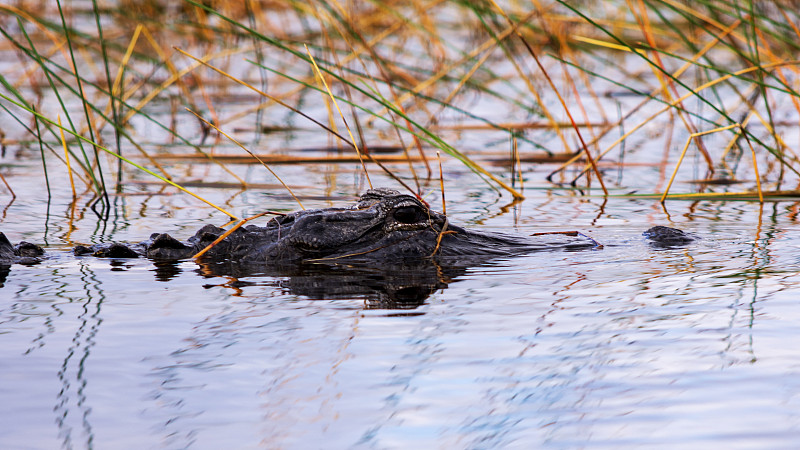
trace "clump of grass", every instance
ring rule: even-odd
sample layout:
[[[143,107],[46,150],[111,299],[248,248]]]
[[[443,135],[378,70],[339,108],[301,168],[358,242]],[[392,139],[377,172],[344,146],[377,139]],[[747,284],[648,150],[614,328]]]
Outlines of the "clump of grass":
[[[462,147],[458,133],[483,133],[490,145],[515,145],[512,167],[531,153],[573,156],[547,177],[554,183],[586,188],[596,181],[604,191],[625,186],[608,180],[609,156],[614,148],[635,154],[635,146],[624,144],[657,125],[674,157],[682,152],[670,143],[688,135],[688,148],[701,154],[706,180],[751,178],[759,192],[786,191],[783,185],[800,181],[800,160],[784,134],[800,120],[797,53],[800,34],[800,17],[789,2],[697,2],[689,5],[671,0],[629,0],[617,2],[448,2],[438,1],[311,2],[289,1],[207,2],[121,1],[110,6],[94,0],[88,9],[59,2],[0,6],[0,32],[6,39],[0,58],[20,61],[0,71],[0,106],[15,125],[6,131],[5,143],[40,142],[44,159],[67,164],[59,149],[62,127],[77,183],[85,183],[99,217],[108,217],[108,178],[124,184],[126,171],[145,171],[173,185],[180,186],[148,149],[154,145],[188,147],[214,161],[206,140],[246,118],[252,122],[254,144],[264,128],[293,128],[285,123],[263,123],[276,108],[283,109],[287,122],[329,133],[335,144],[363,151],[365,163],[374,162],[369,147],[390,144],[419,153],[426,167],[420,172],[408,157],[413,186],[383,167],[416,194],[423,194],[418,172],[432,174],[427,158],[437,151],[457,159],[497,189],[522,197],[513,185],[519,172],[500,173],[481,162],[484,149]],[[641,100],[621,107],[616,120],[608,105],[618,105],[596,93],[597,85]],[[651,192],[667,199],[666,174],[679,171],[666,158]],[[240,94],[243,85],[256,95],[249,104],[233,106],[225,97]],[[469,101],[487,98],[505,114],[473,108]],[[392,142],[370,142],[369,131],[377,129]],[[317,114],[309,104],[320,104],[328,114]],[[621,126],[627,131],[619,139],[611,136]],[[157,134],[142,135],[143,128],[159,130]],[[133,164],[133,154],[145,162]],[[54,118],[63,116],[63,128]]]

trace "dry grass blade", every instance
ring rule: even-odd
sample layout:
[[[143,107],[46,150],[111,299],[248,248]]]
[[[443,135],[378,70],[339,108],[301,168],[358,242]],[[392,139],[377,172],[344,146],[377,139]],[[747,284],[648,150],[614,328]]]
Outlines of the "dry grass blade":
[[[311,61],[317,75],[319,79],[323,84],[326,90],[337,110],[350,136],[351,143],[359,157],[362,167],[370,188],[373,188],[369,175],[363,160],[361,152],[358,147],[357,142],[352,133],[351,129],[336,100],[326,81],[317,64],[315,59],[309,49],[307,45],[304,44],[307,53]]]
[[[237,140],[220,129],[215,125],[205,119],[197,113],[187,108],[188,110],[207,125],[211,127],[241,148],[254,158],[266,168],[285,188],[299,205],[301,209],[305,209],[300,201],[291,189],[263,160],[253,153]],[[246,186],[246,184],[242,179],[242,184]]]
[[[15,198],[16,200],[16,195],[4,176],[0,172],[0,179],[9,191],[12,197],[12,202]]]
[[[193,255],[191,259],[197,259],[201,257],[221,242],[231,234],[244,225],[250,221],[268,214],[279,215],[285,215],[285,213],[276,212],[272,211],[266,211],[256,215],[246,218],[240,221],[230,229],[221,235],[210,244],[194,255]]]
[[[447,215],[446,210],[445,189],[444,191],[443,172],[440,153],[437,151],[437,157],[439,169],[440,181],[440,185],[442,205],[442,214],[446,216]]]
[[[751,151],[751,153],[754,169],[758,193],[760,203],[764,203],[764,198],[762,190],[761,179],[758,168],[757,159],[754,148],[741,124],[739,126],[741,133],[745,138]]]
[[[552,90],[557,96],[575,131],[581,143],[584,153],[599,181],[605,196],[609,195],[604,183],[601,173],[597,167],[588,147],[585,142],[565,101],[536,54],[533,49],[521,33],[517,29],[516,34],[531,55],[548,82]],[[496,2],[495,0],[491,0],[492,3],[505,19],[513,26],[514,22]]]
[[[616,44],[601,40],[578,35],[575,35],[571,38],[576,41],[590,44],[609,49],[621,51],[625,52],[632,51],[629,47],[618,44]],[[637,47],[632,50],[639,53],[645,53],[646,51]]]
[[[437,254],[441,247],[441,243],[444,235],[449,234],[457,234],[457,232],[452,230],[447,229],[449,225],[449,221],[445,216],[445,221],[440,232],[438,233],[436,245],[433,251],[428,257],[433,258]]]
[[[307,119],[324,129],[341,140],[348,145],[353,146],[353,144],[349,140],[312,117],[304,113],[296,108],[273,96],[259,89],[244,81],[239,79],[216,67],[211,65],[207,62],[195,57],[179,48],[175,47],[177,51],[194,60],[200,64],[211,69],[220,74],[248,88],[261,95]]]
[[[741,128],[741,124],[733,124],[728,126],[691,134],[687,139],[672,175],[661,197],[660,201],[663,205],[667,197],[671,186],[675,178],[685,156],[692,140],[698,141],[697,139],[705,135],[717,132],[728,130],[735,128]],[[761,197],[760,184],[759,184],[759,194]],[[753,153],[754,159],[755,164],[755,153]]]
[[[66,141],[64,133],[64,129],[62,125],[60,115],[57,118],[60,131],[61,139],[64,151],[66,164],[69,177],[73,200],[77,198],[76,190],[75,188],[73,174],[70,162],[68,147]]]

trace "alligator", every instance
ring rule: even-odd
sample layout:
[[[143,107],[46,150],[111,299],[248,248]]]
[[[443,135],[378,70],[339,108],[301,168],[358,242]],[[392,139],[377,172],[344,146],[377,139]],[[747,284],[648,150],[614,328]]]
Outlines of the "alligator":
[[[334,290],[348,296],[351,283],[337,284],[341,289],[335,289],[322,278],[340,261],[352,268],[360,264],[370,270],[387,268],[372,278],[381,280],[377,289],[394,300],[408,296],[424,298],[467,268],[496,258],[539,251],[597,249],[603,246],[579,232],[537,233],[531,236],[519,236],[500,233],[487,234],[469,230],[450,223],[445,215],[432,210],[421,199],[389,189],[369,189],[356,203],[348,207],[305,210],[277,215],[263,226],[251,225],[236,228],[231,232],[212,225],[204,226],[185,242],[164,233],[153,233],[148,240],[132,244],[114,242],[74,247],[74,255],[117,259],[146,257],[168,269],[168,262],[193,258],[199,263],[201,275],[246,275],[256,273],[305,280],[293,289],[307,290],[315,295],[330,295]],[[0,232],[0,268],[16,263],[33,265],[44,256],[42,248],[24,241],[14,247]],[[656,226],[643,233],[653,246],[663,248],[685,245],[695,240],[694,236],[673,228]],[[409,281],[407,273],[417,273],[416,279]],[[358,277],[365,273],[343,275]]]
[[[500,233],[486,234],[469,230],[450,223],[445,215],[432,210],[420,199],[390,189],[369,189],[355,204],[347,207],[304,210],[278,215],[267,222],[265,227],[253,225],[238,228],[220,240],[226,230],[212,225],[205,225],[184,243],[166,233],[153,233],[148,240],[133,244],[113,242],[74,247],[74,255],[116,258],[146,257],[157,261],[188,259],[207,249],[200,260],[211,261],[227,260],[238,264],[281,265],[303,262],[346,261],[397,261],[421,258],[446,259],[450,260],[507,256],[545,250],[576,250],[603,247],[595,241],[579,232],[537,233],[528,238]],[[31,264],[43,255],[43,249],[25,241],[15,246],[0,232],[0,266],[15,263]],[[655,226],[643,233],[652,243],[662,247],[685,245],[695,240],[694,236],[674,228]]]
[[[303,210],[274,217],[263,227],[252,225],[239,228],[211,247],[200,259],[207,260],[230,260],[242,264],[290,264],[300,262],[345,261],[394,261],[430,257],[438,259],[448,259],[513,255],[540,250],[574,250],[596,247],[598,243],[582,235],[543,235],[531,240],[504,234],[485,234],[468,230],[450,223],[445,215],[432,210],[416,197],[388,189],[371,189],[350,207]],[[154,233],[148,240],[135,244],[108,243],[75,247],[75,254],[105,257],[132,257],[143,256],[156,260],[175,260],[191,258],[219,239],[226,231],[213,225],[206,225],[184,243],[165,233]]]

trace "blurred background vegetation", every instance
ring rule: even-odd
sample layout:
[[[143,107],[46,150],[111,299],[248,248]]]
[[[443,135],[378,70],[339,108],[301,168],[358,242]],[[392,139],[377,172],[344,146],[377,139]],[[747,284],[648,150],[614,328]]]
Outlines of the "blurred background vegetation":
[[[437,178],[436,153],[456,159],[500,191],[519,197],[525,165],[548,163],[535,180],[599,195],[629,195],[629,184],[612,175],[641,163],[657,166],[660,176],[637,181],[637,193],[664,198],[685,152],[693,155],[694,195],[724,195],[751,199],[761,195],[792,196],[798,191],[800,102],[798,95],[798,47],[800,43],[800,11],[796,2],[662,1],[397,1],[185,1],[133,0],[51,1],[23,0],[0,5],[0,136],[3,150],[42,159],[42,185],[68,186],[101,216],[107,215],[110,195],[124,191],[126,181],[144,177],[192,193],[174,164],[214,164],[228,174],[225,183],[245,186],[249,183],[225,165],[245,161],[267,164],[311,164],[321,161],[358,163],[389,176],[419,195],[432,188],[422,180]],[[638,145],[657,138],[664,151]],[[13,181],[2,177],[8,191],[13,192]]]

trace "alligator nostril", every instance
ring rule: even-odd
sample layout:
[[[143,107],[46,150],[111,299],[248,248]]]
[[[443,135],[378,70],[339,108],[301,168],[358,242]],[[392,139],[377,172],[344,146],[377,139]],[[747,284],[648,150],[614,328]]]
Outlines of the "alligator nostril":
[[[410,224],[417,223],[421,217],[422,213],[419,207],[413,206],[406,206],[398,208],[393,212],[393,216],[396,221],[406,224]]]

